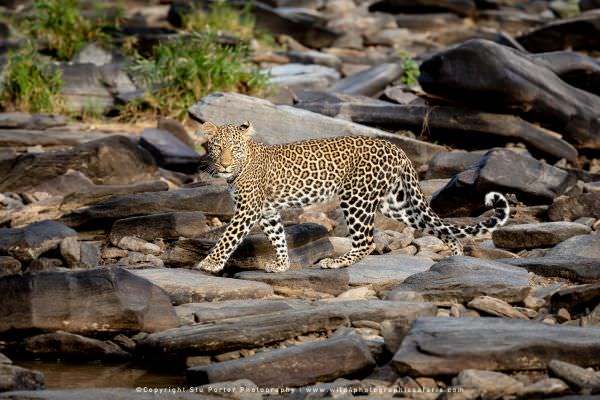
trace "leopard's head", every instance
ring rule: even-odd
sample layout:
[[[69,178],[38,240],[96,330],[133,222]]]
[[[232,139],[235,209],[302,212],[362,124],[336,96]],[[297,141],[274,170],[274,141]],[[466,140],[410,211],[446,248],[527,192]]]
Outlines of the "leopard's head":
[[[250,137],[255,130],[250,122],[246,122],[240,125],[222,125],[218,126],[209,122],[204,122],[202,127],[208,139],[208,153],[214,163],[214,169],[216,176],[232,180],[240,173],[243,162],[248,157]]]

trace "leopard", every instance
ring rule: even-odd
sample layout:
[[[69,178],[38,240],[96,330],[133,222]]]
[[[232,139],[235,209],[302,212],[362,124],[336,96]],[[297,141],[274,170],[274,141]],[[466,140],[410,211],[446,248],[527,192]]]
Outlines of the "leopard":
[[[463,255],[463,248],[460,239],[490,232],[506,223],[510,212],[508,201],[500,192],[490,192],[485,195],[485,205],[494,209],[493,215],[474,225],[456,225],[447,223],[434,212],[420,187],[417,173],[404,151],[388,140],[366,136],[352,135],[305,140],[291,143],[270,145],[254,141],[255,128],[249,120],[241,124],[217,125],[207,121],[200,125],[207,139],[207,155],[211,163],[213,176],[226,179],[234,201],[234,213],[222,236],[203,259],[194,268],[214,273],[221,271],[231,255],[258,222],[275,250],[275,260],[264,267],[267,272],[284,272],[290,267],[285,232],[280,213],[283,208],[299,208],[337,198],[345,219],[352,245],[349,251],[339,256],[321,259],[318,264],[321,268],[334,269],[353,265],[374,250],[374,220],[377,212],[425,233],[434,235],[446,243],[454,255]]]

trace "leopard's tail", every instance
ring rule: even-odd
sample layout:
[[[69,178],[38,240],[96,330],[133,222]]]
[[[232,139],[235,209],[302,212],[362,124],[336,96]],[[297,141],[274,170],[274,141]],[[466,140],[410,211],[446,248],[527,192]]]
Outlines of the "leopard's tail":
[[[485,206],[494,208],[494,215],[475,225],[446,225],[454,235],[459,238],[463,238],[469,236],[475,236],[491,232],[498,227],[503,225],[507,222],[510,212],[510,207],[506,198],[501,194],[497,192],[489,192],[485,197]]]

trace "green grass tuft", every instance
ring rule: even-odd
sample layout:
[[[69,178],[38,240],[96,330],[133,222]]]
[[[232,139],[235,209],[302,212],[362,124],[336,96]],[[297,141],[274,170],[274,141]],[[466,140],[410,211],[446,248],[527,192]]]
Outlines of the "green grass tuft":
[[[400,50],[399,55],[402,61],[403,72],[401,77],[401,81],[408,86],[411,87],[417,84],[420,73],[419,66],[417,62],[413,60],[409,53]]]
[[[267,77],[250,64],[249,52],[245,44],[225,45],[218,43],[213,34],[191,34],[186,37],[179,37],[173,40],[162,42],[154,47],[152,56],[146,59],[137,55],[135,64],[131,69],[132,74],[140,78],[148,89],[143,99],[134,102],[125,106],[122,112],[127,119],[143,111],[149,111],[157,116],[175,116],[181,118],[185,116],[188,107],[210,92],[219,91],[234,91],[249,94],[258,94],[266,87]]]
[[[4,110],[13,110],[27,112],[57,112],[62,110],[63,101],[59,93],[62,85],[61,73],[57,68],[53,68],[37,51],[33,44],[29,43],[19,50],[8,53],[7,60],[0,92],[0,103]]]

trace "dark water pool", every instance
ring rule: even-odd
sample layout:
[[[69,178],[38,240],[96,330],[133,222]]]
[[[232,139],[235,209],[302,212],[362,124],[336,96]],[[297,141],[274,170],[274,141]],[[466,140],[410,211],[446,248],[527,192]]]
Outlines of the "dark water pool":
[[[89,388],[112,387],[127,387],[131,388],[140,387],[185,387],[185,376],[179,372],[171,374],[163,371],[151,371],[129,364],[83,363],[69,363],[42,361],[31,361],[13,360],[16,365],[42,372],[45,377],[46,388]]]

